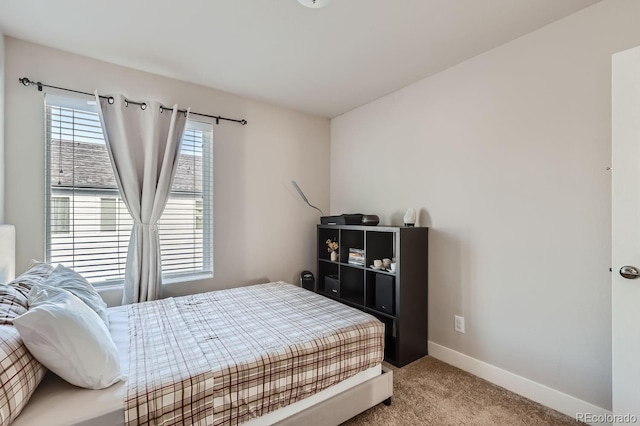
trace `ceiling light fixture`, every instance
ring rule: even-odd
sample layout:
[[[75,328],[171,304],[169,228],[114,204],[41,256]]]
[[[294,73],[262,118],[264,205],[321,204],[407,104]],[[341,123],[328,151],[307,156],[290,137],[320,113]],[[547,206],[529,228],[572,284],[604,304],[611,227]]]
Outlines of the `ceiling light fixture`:
[[[298,0],[299,3],[309,8],[321,8],[326,6],[332,1],[330,0]]]

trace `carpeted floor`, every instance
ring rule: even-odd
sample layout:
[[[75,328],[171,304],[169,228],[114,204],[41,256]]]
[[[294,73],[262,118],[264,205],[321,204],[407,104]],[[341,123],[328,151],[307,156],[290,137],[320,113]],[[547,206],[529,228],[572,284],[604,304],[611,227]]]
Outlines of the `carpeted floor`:
[[[516,425],[555,426],[574,425],[582,424],[565,415],[520,396],[447,364],[430,357],[425,357],[402,368],[391,367],[394,371],[394,394],[391,407],[380,404],[355,417],[344,424],[350,426],[373,425],[395,426],[414,425],[431,425],[444,426],[448,425],[509,426]]]

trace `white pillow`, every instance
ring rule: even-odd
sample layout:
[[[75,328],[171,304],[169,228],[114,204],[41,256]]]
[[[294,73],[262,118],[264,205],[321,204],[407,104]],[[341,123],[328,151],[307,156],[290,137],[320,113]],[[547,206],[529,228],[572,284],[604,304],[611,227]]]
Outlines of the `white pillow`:
[[[73,270],[61,264],[59,264],[42,284],[62,288],[70,292],[77,297],[89,307],[98,314],[108,328],[109,324],[107,310],[107,305],[91,284],[82,276]]]
[[[68,382],[80,387],[92,389],[100,389],[108,387],[125,378],[120,369],[118,352],[106,326],[99,316],[78,298],[64,289],[44,285],[35,284],[28,295],[29,310],[13,320],[13,324],[17,329],[27,349],[46,367]]]

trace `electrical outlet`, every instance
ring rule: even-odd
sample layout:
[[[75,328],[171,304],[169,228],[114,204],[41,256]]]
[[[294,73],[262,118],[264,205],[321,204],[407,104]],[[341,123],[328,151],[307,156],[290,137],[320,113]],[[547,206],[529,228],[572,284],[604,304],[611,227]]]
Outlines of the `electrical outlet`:
[[[464,317],[456,315],[455,314],[454,327],[455,331],[462,333],[465,333],[465,321]]]

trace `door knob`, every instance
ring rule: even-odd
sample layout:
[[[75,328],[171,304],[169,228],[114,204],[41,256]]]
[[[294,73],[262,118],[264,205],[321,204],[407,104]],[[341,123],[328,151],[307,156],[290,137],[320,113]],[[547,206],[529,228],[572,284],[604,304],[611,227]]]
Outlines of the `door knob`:
[[[624,266],[620,268],[619,272],[621,276],[627,279],[635,279],[640,277],[640,272],[636,267],[632,266]]]

